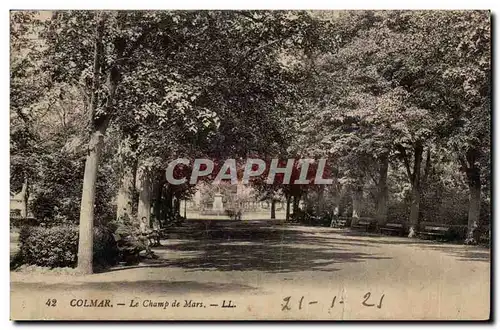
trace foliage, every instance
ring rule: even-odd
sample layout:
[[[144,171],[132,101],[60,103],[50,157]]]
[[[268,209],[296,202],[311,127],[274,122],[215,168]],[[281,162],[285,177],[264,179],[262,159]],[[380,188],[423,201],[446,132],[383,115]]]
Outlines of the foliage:
[[[55,267],[73,267],[76,265],[78,244],[78,227],[71,225],[59,225],[51,227],[31,226],[26,226],[21,228],[19,240],[20,240],[20,259],[22,264],[36,265],[54,268]],[[116,261],[116,247],[109,230],[102,228],[96,228],[94,232],[94,263],[101,266],[112,264]]]
[[[79,217],[84,162],[92,124],[109,121],[97,179],[96,200],[96,224],[106,224],[115,216],[114,201],[125,167],[139,163],[148,173],[163,173],[169,161],[178,158],[242,159],[251,158],[326,158],[336,182],[331,189],[299,185],[265,184],[265,174],[251,182],[261,199],[270,200],[293,196],[305,201],[306,213],[316,219],[332,217],[334,204],[340,201],[341,214],[348,215],[352,209],[351,192],[364,190],[364,215],[376,214],[384,186],[381,162],[388,158],[389,221],[407,219],[412,201],[419,201],[421,220],[460,223],[465,221],[473,182],[481,189],[481,222],[489,223],[490,185],[491,56],[490,15],[487,11],[363,11],[325,12],[286,11],[97,11],[75,11],[36,12],[11,12],[11,144],[11,189],[18,192],[25,181],[34,200],[31,207],[39,221],[70,224]],[[154,201],[158,204],[191,197],[195,189],[188,184],[172,187],[155,178],[161,187]],[[103,18],[102,47],[96,86],[92,85],[97,17]],[[88,118],[93,91],[97,94],[96,118]],[[170,224],[180,217],[171,210],[161,210]],[[110,93],[110,80],[116,81],[116,93]],[[125,230],[132,237],[135,229]]]

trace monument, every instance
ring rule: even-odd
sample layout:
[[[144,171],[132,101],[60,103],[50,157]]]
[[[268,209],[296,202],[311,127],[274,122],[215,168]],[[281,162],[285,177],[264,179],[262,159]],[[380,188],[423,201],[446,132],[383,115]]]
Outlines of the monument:
[[[223,203],[222,199],[223,195],[219,192],[217,192],[214,196],[214,200],[212,206],[212,211],[216,212],[220,212],[222,213],[224,209],[223,207]]]

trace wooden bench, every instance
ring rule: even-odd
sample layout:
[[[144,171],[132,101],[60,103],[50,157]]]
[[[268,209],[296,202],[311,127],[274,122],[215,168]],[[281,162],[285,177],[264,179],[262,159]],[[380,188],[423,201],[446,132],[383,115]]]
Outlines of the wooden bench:
[[[160,237],[161,237],[160,231],[156,230],[153,230],[147,233],[146,234],[147,239],[149,240],[150,246],[154,247],[159,246],[161,245],[160,241]]]
[[[423,238],[433,238],[446,240],[449,236],[450,226],[442,224],[434,223],[422,223],[420,224],[420,228],[418,231],[418,235]]]
[[[401,223],[386,223],[384,226],[380,227],[380,231],[382,234],[386,233],[390,235],[395,234],[400,235],[398,236],[403,236],[405,231],[405,226]]]
[[[417,234],[423,238],[435,238],[439,240],[464,239],[466,234],[467,229],[467,225],[453,225],[434,223],[427,223],[425,222],[420,224]]]
[[[167,237],[167,232],[168,234],[167,228],[161,228],[159,229],[158,230],[159,238],[162,239],[166,239]]]
[[[127,264],[135,263],[139,261],[139,254],[143,249],[134,243],[130,236],[126,236],[118,234],[112,234],[115,241],[118,252],[120,262],[123,262]]]
[[[351,222],[351,217],[339,216],[337,217],[333,217],[331,221],[330,226],[332,228],[342,228],[349,227]]]
[[[352,228],[365,231],[373,231],[376,227],[376,219],[370,218],[359,218],[357,224],[351,224],[351,228]]]

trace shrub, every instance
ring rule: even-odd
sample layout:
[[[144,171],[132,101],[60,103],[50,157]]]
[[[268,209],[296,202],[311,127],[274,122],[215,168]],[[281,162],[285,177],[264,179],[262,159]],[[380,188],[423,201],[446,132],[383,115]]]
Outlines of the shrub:
[[[26,264],[50,267],[75,267],[77,262],[78,242],[78,227],[70,225],[61,225],[52,227],[26,226],[21,229],[19,238],[20,244],[19,259],[22,264]],[[102,228],[95,228],[94,235],[94,264],[101,265],[113,264],[116,260],[117,253],[116,249],[116,245],[111,234],[108,229]]]
[[[21,229],[19,240],[20,240],[20,252],[23,263],[28,264],[51,267],[76,267],[78,243],[78,228],[73,226],[55,226],[50,228],[26,226]]]
[[[113,265],[117,263],[118,259],[118,253],[117,244],[113,236],[113,232],[112,228],[102,226],[100,227],[94,228],[94,243],[93,260],[95,265],[100,266]]]
[[[15,217],[11,217],[10,220],[10,224],[11,228],[21,228],[24,226],[39,226],[44,221],[40,220],[40,219],[28,217],[30,218]]]

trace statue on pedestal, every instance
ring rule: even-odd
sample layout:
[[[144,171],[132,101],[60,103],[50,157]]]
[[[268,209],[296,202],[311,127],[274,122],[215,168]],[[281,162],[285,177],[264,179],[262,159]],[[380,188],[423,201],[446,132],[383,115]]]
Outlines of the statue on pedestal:
[[[222,201],[223,195],[220,193],[216,193],[214,196],[214,202],[213,200],[212,210],[215,211],[223,211],[223,199]]]

